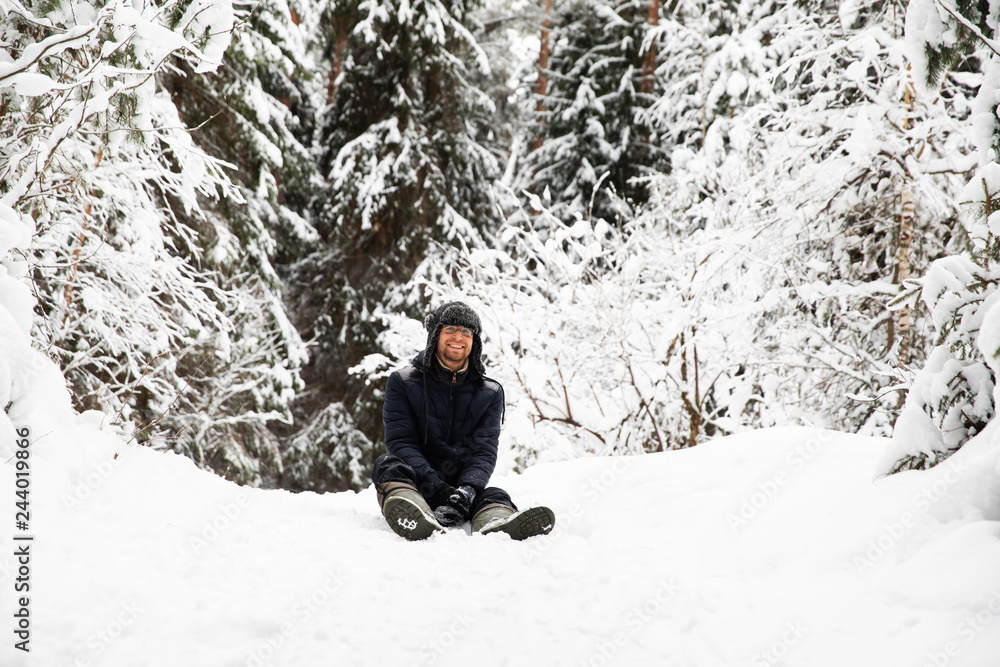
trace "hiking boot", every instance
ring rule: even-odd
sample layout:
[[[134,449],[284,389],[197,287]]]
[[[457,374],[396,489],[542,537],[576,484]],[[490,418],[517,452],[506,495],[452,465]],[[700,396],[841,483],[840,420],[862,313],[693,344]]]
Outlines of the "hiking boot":
[[[553,529],[555,522],[554,512],[545,507],[535,507],[520,511],[515,511],[512,507],[495,503],[484,507],[473,517],[472,526],[473,532],[484,534],[496,532],[503,532],[509,535],[513,540],[522,540],[532,536],[548,534]]]
[[[408,540],[422,540],[439,531],[444,532],[444,528],[436,521],[430,508],[426,501],[416,488],[408,484],[400,482],[389,482],[377,487],[377,496],[382,508],[383,515],[391,529],[397,534]]]

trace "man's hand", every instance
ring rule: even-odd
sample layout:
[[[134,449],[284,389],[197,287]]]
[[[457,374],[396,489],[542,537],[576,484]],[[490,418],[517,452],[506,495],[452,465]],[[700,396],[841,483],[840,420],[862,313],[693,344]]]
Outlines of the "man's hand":
[[[462,485],[455,489],[449,497],[446,503],[438,507],[434,512],[435,517],[442,526],[449,527],[454,526],[469,520],[471,504],[477,493],[475,489],[467,485]]]
[[[425,496],[432,508],[444,505],[448,503],[449,499],[457,490],[453,487],[443,482],[436,486],[430,494]]]

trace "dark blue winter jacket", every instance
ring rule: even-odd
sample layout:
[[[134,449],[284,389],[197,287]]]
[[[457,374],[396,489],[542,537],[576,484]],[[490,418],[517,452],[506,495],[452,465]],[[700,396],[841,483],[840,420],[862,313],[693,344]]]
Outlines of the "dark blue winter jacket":
[[[386,446],[389,453],[402,459],[416,472],[421,488],[433,489],[432,493],[441,493],[445,484],[455,487],[466,484],[478,490],[485,488],[495,468],[504,406],[504,395],[501,385],[495,381],[478,375],[471,369],[464,378],[443,368],[427,369],[423,365],[421,353],[405,368],[391,374],[387,383],[383,412]],[[449,373],[451,382],[444,381]]]

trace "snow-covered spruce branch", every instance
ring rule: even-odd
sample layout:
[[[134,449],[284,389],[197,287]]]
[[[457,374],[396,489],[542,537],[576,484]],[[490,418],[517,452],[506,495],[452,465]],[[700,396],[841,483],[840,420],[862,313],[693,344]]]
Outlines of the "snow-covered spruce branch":
[[[993,39],[987,37],[952,4],[946,0],[934,0],[934,3],[941,8],[971,33],[987,48],[995,55],[1000,56],[1000,43]]]

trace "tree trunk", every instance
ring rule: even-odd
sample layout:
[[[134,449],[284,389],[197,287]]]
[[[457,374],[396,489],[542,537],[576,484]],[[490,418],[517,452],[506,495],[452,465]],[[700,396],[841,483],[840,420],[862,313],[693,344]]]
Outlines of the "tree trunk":
[[[685,345],[685,335],[681,334],[680,340],[681,352],[681,380],[684,388],[681,393],[681,399],[689,418],[689,430],[687,446],[692,447],[698,444],[698,439],[701,429],[700,396],[700,389],[698,381],[698,362],[696,346],[692,343],[694,371],[694,393],[693,400],[688,388],[688,351]]]
[[[896,256],[897,264],[897,282],[901,284],[910,278],[911,271],[912,238],[913,230],[914,208],[912,184],[907,180],[902,186],[901,195],[901,210],[898,233],[898,243]],[[909,307],[903,307],[897,313],[896,333],[899,338],[899,365],[904,366],[909,363],[910,353],[910,337],[911,315]]]
[[[708,97],[706,87],[706,64],[705,41],[705,27],[703,18],[701,30],[700,50],[701,58],[701,92],[702,98],[701,121],[701,148],[704,149],[707,130],[707,107]]]
[[[347,32],[344,19],[339,19],[337,27],[337,36],[333,51],[332,65],[329,74],[327,104],[332,105],[335,100],[337,88],[337,81],[341,72],[343,64],[343,51],[345,47],[347,39]]]
[[[551,18],[552,0],[546,0],[545,16],[543,20],[540,41],[540,49],[538,65],[538,76],[536,88],[536,112],[540,118],[546,110],[545,97],[547,93],[547,71],[549,64],[549,34],[551,26]],[[543,136],[540,132],[534,139],[533,149],[537,150],[542,145],[544,140]]]
[[[904,173],[900,196],[901,204],[897,238],[896,261],[896,282],[901,285],[910,278],[914,213],[913,186],[908,174]],[[897,311],[895,334],[898,338],[898,365],[903,368],[909,364],[911,349],[910,335],[911,315],[909,307],[905,306]],[[908,132],[912,126],[912,116],[915,104],[912,86],[908,80],[904,95],[904,102],[906,115],[903,122],[903,129]]]
[[[70,270],[63,291],[64,308],[58,319],[60,324],[60,330],[65,331],[66,325],[73,307],[72,298],[80,260],[80,255],[86,242],[86,237],[90,226],[92,206],[91,202],[87,201],[84,207],[82,219],[83,223],[72,252],[72,258],[70,264]],[[103,158],[103,147],[98,150],[94,167],[95,171],[99,166]],[[88,200],[95,195],[93,187],[87,190]]]
[[[649,46],[643,65],[642,72],[642,82],[640,88],[641,93],[648,94],[652,93],[654,86],[654,79],[656,64],[656,44],[655,40],[651,40]],[[649,8],[648,21],[648,27],[653,28],[658,25],[658,21],[660,6],[660,0],[651,0]]]

